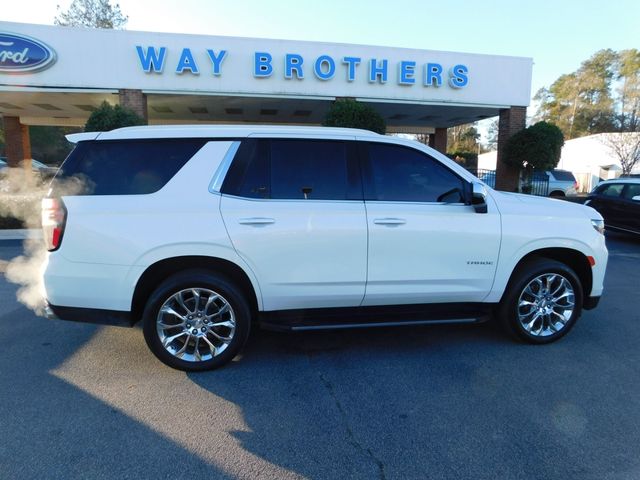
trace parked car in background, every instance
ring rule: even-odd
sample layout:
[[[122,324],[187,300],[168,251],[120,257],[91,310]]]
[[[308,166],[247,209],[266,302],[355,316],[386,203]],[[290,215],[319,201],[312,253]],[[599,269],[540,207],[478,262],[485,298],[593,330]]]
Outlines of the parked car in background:
[[[56,172],[58,171],[58,167],[49,166],[35,159],[31,159],[32,169],[33,173],[37,175],[44,180],[48,180],[55,176]],[[8,165],[6,157],[0,157],[0,175],[5,174],[8,167]]]
[[[554,197],[560,197],[573,196],[577,194],[578,187],[578,183],[572,172],[563,170],[553,170],[551,171],[540,172],[535,174],[531,184],[534,193],[538,195],[543,195],[545,191],[544,188],[548,182],[547,196]],[[477,172],[478,178],[490,187],[495,188],[496,172],[493,170],[481,170]]]
[[[606,228],[619,231],[636,234],[640,234],[640,178],[621,178],[602,182],[592,191],[585,203],[596,210],[603,216]]]
[[[548,196],[553,197],[563,197],[576,195],[579,185],[573,173],[569,171],[556,169],[551,171],[546,172],[549,178]]]

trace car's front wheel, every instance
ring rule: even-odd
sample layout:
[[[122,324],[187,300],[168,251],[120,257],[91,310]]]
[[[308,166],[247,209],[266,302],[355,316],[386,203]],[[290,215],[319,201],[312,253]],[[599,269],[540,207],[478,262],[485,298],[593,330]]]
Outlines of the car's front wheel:
[[[196,270],[192,270],[179,273],[169,278],[160,285],[149,298],[143,316],[143,327],[146,343],[159,360],[173,368],[186,371],[198,371],[214,369],[231,361],[240,351],[247,339],[250,328],[250,310],[240,290],[224,277],[211,272]]]
[[[510,281],[506,292],[497,310],[498,317],[506,331],[519,339],[535,344],[550,343],[564,336],[574,325],[581,313],[583,300],[583,292],[581,283],[574,271],[565,264],[551,259],[536,258],[526,262],[518,268]]]

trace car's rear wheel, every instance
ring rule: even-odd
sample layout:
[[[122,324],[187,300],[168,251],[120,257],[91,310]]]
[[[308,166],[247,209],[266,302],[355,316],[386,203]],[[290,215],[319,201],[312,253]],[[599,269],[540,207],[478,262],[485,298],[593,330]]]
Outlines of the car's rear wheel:
[[[566,265],[558,261],[542,258],[535,258],[521,265],[510,280],[506,293],[497,310],[498,317],[505,330],[513,336],[529,343],[540,344],[553,342],[568,333],[581,314],[583,299],[582,285],[574,271]]]
[[[228,363],[239,353],[246,341],[250,328],[250,309],[240,289],[224,277],[211,272],[199,270],[190,270],[174,275],[162,283],[149,298],[143,316],[143,327],[146,343],[159,360],[173,368],[186,371],[198,371],[214,369]]]

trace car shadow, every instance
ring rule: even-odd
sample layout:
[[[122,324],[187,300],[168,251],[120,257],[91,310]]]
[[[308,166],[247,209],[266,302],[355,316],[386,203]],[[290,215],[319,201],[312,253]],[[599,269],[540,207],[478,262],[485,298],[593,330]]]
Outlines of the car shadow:
[[[24,307],[14,302],[0,305],[0,464],[0,477],[26,479],[57,478],[63,479],[110,478],[184,478],[185,473],[195,478],[223,478],[228,476],[215,466],[134,418],[124,411],[73,384],[55,372],[68,363],[72,357],[100,333],[101,328],[90,325],[47,320],[36,316]],[[110,376],[108,358],[100,359],[94,358],[99,364],[92,381],[100,385],[101,375]],[[0,274],[0,287],[5,299],[14,288],[6,284]]]

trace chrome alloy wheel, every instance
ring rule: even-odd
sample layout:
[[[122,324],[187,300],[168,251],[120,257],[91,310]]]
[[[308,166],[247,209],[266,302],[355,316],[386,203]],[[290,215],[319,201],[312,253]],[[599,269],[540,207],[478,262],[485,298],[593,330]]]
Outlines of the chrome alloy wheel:
[[[570,320],[575,310],[575,298],[573,286],[566,278],[559,274],[547,273],[536,277],[529,282],[520,294],[517,305],[519,321],[526,332],[532,336],[545,337],[552,335],[562,330]]]
[[[227,300],[219,294],[211,290],[202,288],[192,288],[182,290],[174,294],[165,301],[159,310],[156,320],[157,333],[164,349],[172,355],[182,360],[192,362],[199,362],[208,360],[221,354],[230,344],[234,336],[236,328],[235,315],[231,306]]]

